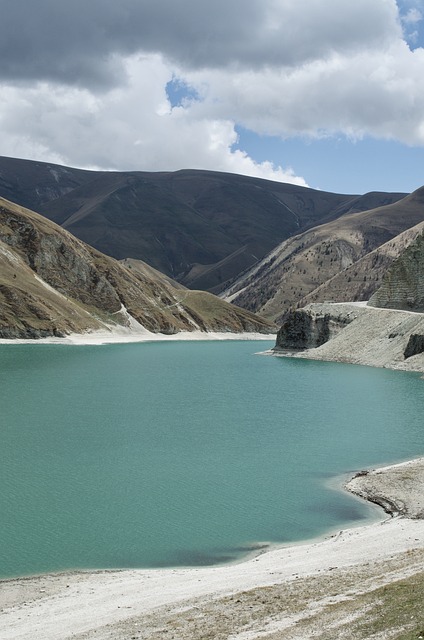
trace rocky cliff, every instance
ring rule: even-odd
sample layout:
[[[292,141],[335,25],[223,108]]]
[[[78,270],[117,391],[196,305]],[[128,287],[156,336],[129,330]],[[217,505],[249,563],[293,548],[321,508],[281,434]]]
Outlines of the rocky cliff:
[[[424,312],[424,223],[420,223],[366,256],[356,263],[356,269],[368,274],[368,283],[375,280],[382,268],[386,267],[385,274],[381,277],[383,284],[371,298],[368,306]],[[277,347],[281,349],[306,349],[318,347],[335,337],[341,330],[361,313],[359,305],[354,306],[353,310],[347,311],[348,307],[335,304],[311,304],[316,298],[312,295],[305,298],[308,303],[301,309],[291,310],[284,315],[277,339]],[[352,268],[348,268],[332,280],[332,291],[339,287],[339,302],[344,302],[349,294],[349,289],[342,286],[352,275]],[[423,351],[420,345],[424,340],[424,336],[410,335],[410,341],[405,349],[406,358]],[[328,290],[323,284],[321,295]],[[362,283],[364,276],[360,276],[362,288],[367,285]],[[396,254],[400,254],[397,260],[393,261]]]
[[[412,245],[410,245],[392,265],[383,278],[382,286],[374,294],[370,300],[370,305],[377,307],[399,309],[422,312],[424,312],[424,237],[421,233]]]
[[[424,294],[424,238],[421,225],[417,225],[420,232],[416,238],[393,263],[384,276],[382,285],[371,298],[368,304],[342,303],[322,303],[310,304],[303,308],[287,312],[277,336],[275,353],[294,351],[300,357],[315,359],[330,360],[418,371],[424,371]]]
[[[313,348],[321,346],[329,340],[333,338],[353,319],[350,312],[344,313],[338,313],[334,311],[330,313],[315,311],[308,309],[300,309],[287,312],[277,335],[276,347],[280,349],[294,350],[300,350]]]
[[[103,328],[114,324],[128,326],[137,323],[149,331],[169,334],[191,330],[240,332],[269,332],[273,330],[272,325],[243,310],[223,302],[211,294],[174,287],[171,282],[147,266],[144,270],[131,264],[125,265],[98,252],[42,216],[0,198],[0,338],[33,338],[49,336],[62,336],[71,332],[81,332]]]
[[[311,359],[342,362],[424,372],[424,314],[398,310],[373,308],[363,303],[318,303],[309,305],[303,309],[290,312],[278,334],[274,354],[279,355],[288,355]]]

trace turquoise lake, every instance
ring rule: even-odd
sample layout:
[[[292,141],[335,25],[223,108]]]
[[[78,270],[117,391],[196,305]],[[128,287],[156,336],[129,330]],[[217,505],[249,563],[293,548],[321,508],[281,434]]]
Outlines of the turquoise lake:
[[[309,538],[367,520],[372,508],[346,493],[328,488],[329,479],[364,468],[424,454],[424,381],[415,374],[348,365],[254,355],[274,345],[264,341],[210,341],[91,346],[33,345],[4,345],[0,347],[0,377],[2,393],[0,467],[0,577],[82,568],[150,567],[211,564],[238,559],[260,544],[285,543]]]

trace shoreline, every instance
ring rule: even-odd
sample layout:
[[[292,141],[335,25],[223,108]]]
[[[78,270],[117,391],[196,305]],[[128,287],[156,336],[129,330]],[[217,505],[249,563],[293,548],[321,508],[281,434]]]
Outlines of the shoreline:
[[[221,566],[165,569],[131,569],[51,574],[0,581],[0,635],[3,640],[64,640],[68,638],[118,640],[125,638],[163,638],[169,629],[177,632],[174,638],[185,639],[203,638],[207,625],[227,625],[227,635],[215,636],[245,640],[266,637],[277,631],[290,630],[290,638],[308,637],[302,625],[311,624],[311,610],[318,629],[324,624],[322,611],[328,612],[328,607],[352,606],[352,579],[358,594],[354,602],[383,585],[389,586],[399,580],[408,580],[424,572],[424,506],[422,492],[424,481],[424,457],[368,471],[360,472],[345,484],[344,488],[371,502],[386,500],[389,509],[397,515],[334,533],[318,539],[272,548],[242,561]],[[328,602],[336,589],[335,602]],[[221,619],[226,610],[228,621]]]
[[[132,329],[110,327],[110,330],[95,331],[78,334],[70,334],[64,337],[51,337],[35,339],[0,339],[0,345],[17,345],[15,344],[34,345],[40,344],[49,345],[65,345],[77,346],[138,343],[151,342],[196,341],[246,340],[251,341],[275,341],[277,334],[266,334],[250,332],[233,333],[231,332],[203,332],[198,330],[191,332],[179,332],[175,334],[169,334],[153,333],[146,330],[140,331],[135,331]]]
[[[405,351],[413,335],[422,335],[424,331],[424,313],[394,309],[372,307],[362,303],[332,303],[311,303],[302,309],[315,320],[328,316],[330,325],[334,324],[334,334],[325,342],[319,346],[302,349],[290,349],[274,348],[271,353],[277,357],[288,357],[369,366],[424,374],[424,352],[417,348],[413,354],[406,356]]]

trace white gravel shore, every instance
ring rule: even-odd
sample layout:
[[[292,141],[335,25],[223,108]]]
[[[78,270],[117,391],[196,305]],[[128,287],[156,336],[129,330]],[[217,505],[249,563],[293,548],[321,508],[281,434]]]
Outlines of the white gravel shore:
[[[393,620],[382,614],[385,598],[400,584],[400,592],[422,593],[413,581],[424,581],[424,458],[360,474],[349,482],[347,489],[380,505],[395,516],[382,515],[382,521],[338,532],[324,539],[274,549],[238,564],[206,568],[77,572],[0,581],[0,639],[5,640],[125,640],[133,639],[168,640],[304,640],[311,637],[329,640],[341,637],[354,640],[396,638],[407,629],[418,629],[424,628],[424,617],[414,610],[398,613]],[[273,340],[276,336],[257,334],[208,334],[197,332],[168,336],[127,329],[105,331],[56,339],[9,341],[0,339],[0,344],[104,344],[149,341],[231,339]],[[377,631],[370,632],[370,624],[378,620]]]
[[[198,330],[190,332],[180,332],[172,335],[157,333],[153,333],[143,328],[139,325],[141,328],[136,329],[117,326],[107,329],[99,331],[88,332],[81,334],[70,334],[62,338],[52,337],[36,339],[0,339],[0,345],[5,344],[23,344],[27,345],[48,344],[77,345],[95,345],[128,343],[151,342],[228,340],[260,340],[275,341],[276,334],[217,332],[205,332]]]
[[[362,475],[348,484],[348,488],[371,499],[380,498],[403,505],[403,516],[389,517],[370,525],[342,531],[323,540],[274,549],[244,562],[220,567],[153,570],[131,570],[51,575],[0,582],[0,637],[4,640],[126,639],[133,638],[213,639],[250,640],[257,638],[359,638],[372,636],[355,634],[351,619],[353,606],[359,605],[355,615],[365,615],[361,599],[404,578],[421,575],[424,570],[424,524],[422,506],[424,458]]]

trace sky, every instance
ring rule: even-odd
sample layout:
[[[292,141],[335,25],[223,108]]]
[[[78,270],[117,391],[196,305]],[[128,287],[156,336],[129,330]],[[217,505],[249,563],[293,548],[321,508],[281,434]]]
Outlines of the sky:
[[[373,190],[410,192],[424,184],[424,0],[176,0],[0,0],[0,155],[32,159],[76,167],[111,170],[169,171],[191,168],[240,173],[334,192],[357,194]]]

